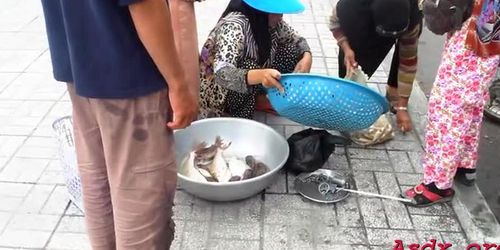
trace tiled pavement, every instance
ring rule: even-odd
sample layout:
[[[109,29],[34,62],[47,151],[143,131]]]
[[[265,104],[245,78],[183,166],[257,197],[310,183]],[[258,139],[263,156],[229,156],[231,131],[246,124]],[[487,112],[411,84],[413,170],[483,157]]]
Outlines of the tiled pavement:
[[[70,113],[71,107],[63,85],[52,80],[50,61],[39,0],[2,0],[3,7],[0,11],[0,249],[89,249],[82,213],[68,199],[56,150],[57,145],[50,126],[55,119]],[[429,239],[452,242],[455,250],[469,242],[462,218],[456,215],[456,203],[421,209],[408,208],[395,201],[354,196],[334,205],[322,205],[306,201],[297,195],[293,187],[294,175],[281,173],[275,184],[264,193],[243,201],[232,203],[213,203],[201,200],[181,191],[177,192],[175,211],[177,231],[173,249],[374,249],[392,249],[395,240],[400,239],[407,243],[423,243]],[[325,167],[339,170],[353,176],[357,189],[389,195],[398,195],[400,191],[419,181],[421,177],[419,155],[422,150],[420,137],[416,133],[398,134],[395,139],[385,144],[370,148],[350,147],[337,149]],[[299,15],[286,17],[297,30],[308,39],[314,54],[313,72],[334,75],[337,71],[337,47],[327,29],[326,22],[330,7],[328,1],[309,0],[307,11]],[[225,6],[226,1],[205,1],[197,6],[201,43]],[[287,137],[303,127],[280,118],[258,114],[256,119],[265,122]],[[386,74],[382,66],[369,83],[373,89],[383,92],[384,86],[376,83],[384,80]],[[418,125],[423,120],[415,120]]]

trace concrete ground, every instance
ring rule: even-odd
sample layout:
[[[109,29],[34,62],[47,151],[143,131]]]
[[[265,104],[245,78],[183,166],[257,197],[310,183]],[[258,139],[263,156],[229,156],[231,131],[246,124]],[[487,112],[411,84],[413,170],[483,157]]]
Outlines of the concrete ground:
[[[487,118],[483,125],[482,132],[482,140],[480,144],[480,148],[481,156],[478,161],[478,187],[488,203],[489,207],[493,212],[498,221],[500,219],[500,189],[497,181],[500,179],[500,170],[498,162],[500,162],[500,154],[498,154],[498,149],[500,146],[500,124]]]
[[[468,243],[490,241],[500,243],[499,225],[483,203],[481,213],[471,213],[467,197],[478,196],[475,188],[461,190],[452,203],[421,209],[410,208],[394,201],[354,196],[333,205],[321,205],[305,200],[294,191],[292,174],[283,172],[272,186],[262,193],[244,201],[225,203],[207,202],[179,190],[176,196],[175,216],[177,231],[173,249],[374,249],[392,249],[395,240],[401,239],[405,244],[416,243],[422,244],[431,239],[451,242],[455,249],[464,249]],[[3,0],[0,17],[0,249],[90,249],[81,212],[69,201],[51,125],[54,120],[71,113],[71,106],[64,85],[53,80],[40,2],[29,0]],[[396,135],[395,139],[384,144],[368,148],[355,147],[338,148],[324,168],[337,169],[354,177],[356,189],[394,196],[422,179],[419,156],[422,151],[422,133],[425,122],[425,94],[416,86],[412,96],[411,111],[416,128],[415,132]],[[285,17],[309,42],[314,53],[313,73],[337,75],[337,47],[328,30],[326,23],[330,8],[328,1],[307,0],[307,10],[303,14]],[[200,39],[202,43],[224,8],[227,1],[208,1],[197,4]],[[304,127],[284,119],[259,113],[255,119],[267,123],[287,138]],[[387,69],[384,65],[371,80],[370,87],[383,93]]]

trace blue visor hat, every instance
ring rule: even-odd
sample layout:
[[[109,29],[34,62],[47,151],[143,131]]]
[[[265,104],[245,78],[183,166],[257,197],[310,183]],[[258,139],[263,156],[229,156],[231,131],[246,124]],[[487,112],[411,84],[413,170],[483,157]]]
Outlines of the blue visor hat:
[[[305,8],[304,4],[299,0],[242,0],[251,7],[260,11],[272,14],[295,14],[303,12]]]

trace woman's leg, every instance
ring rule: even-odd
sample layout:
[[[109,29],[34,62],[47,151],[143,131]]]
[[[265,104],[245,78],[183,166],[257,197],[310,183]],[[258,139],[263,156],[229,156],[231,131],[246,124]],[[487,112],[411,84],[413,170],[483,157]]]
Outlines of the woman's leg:
[[[479,107],[471,107],[466,113],[467,117],[464,117],[465,122],[464,126],[464,134],[461,140],[462,142],[459,147],[461,158],[455,175],[455,179],[468,186],[473,185],[476,178],[476,163],[478,158],[478,154],[477,150],[479,145],[479,138],[480,134],[481,124],[483,113],[483,108]]]
[[[479,146],[480,132],[484,111],[484,108],[489,98],[489,88],[495,75],[497,69],[494,64],[496,60],[484,60],[482,67],[477,67],[476,75],[478,78],[470,81],[471,85],[465,86],[465,96],[470,97],[466,100],[465,109],[468,109],[466,121],[467,124],[464,125],[464,134],[460,141],[462,141],[460,149],[461,160],[457,170],[456,180],[457,179],[465,185],[473,185],[475,179],[476,165],[478,157],[478,153],[477,151]]]
[[[437,87],[433,92],[429,103],[428,130],[426,137],[426,153],[424,157],[424,183],[428,184],[433,183],[440,189],[447,189],[452,187],[457,168],[474,169],[476,165],[480,130],[485,102],[488,98],[488,88],[495,73],[499,60],[498,56],[486,58],[477,57],[473,52],[464,47],[465,32],[462,30],[450,39],[448,54],[444,59],[444,65],[439,71],[436,83]]]
[[[425,138],[425,152],[423,157],[424,179],[423,184],[405,192],[404,196],[414,199],[414,205],[424,205],[446,200],[445,198],[453,196],[452,187],[454,178],[458,167],[463,166],[464,162],[470,168],[474,167],[477,156],[477,143],[482,111],[487,94],[487,87],[495,72],[499,57],[482,58],[478,57],[471,51],[465,48],[466,23],[463,28],[448,39],[445,45],[445,49],[431,95],[429,100],[428,121]]]
[[[428,103],[428,118],[425,137],[425,152],[423,157],[424,183],[428,185],[434,183],[438,189],[448,189],[452,187],[453,178],[456,170],[459,164],[460,157],[458,148],[457,148],[463,135],[463,124],[467,115],[467,111],[462,108],[462,104],[458,99],[462,94],[453,85],[457,85],[457,82],[449,81],[444,78],[451,73],[443,69],[441,66],[438,75]],[[459,118],[462,118],[462,123],[458,125]],[[441,65],[451,65],[443,61]]]

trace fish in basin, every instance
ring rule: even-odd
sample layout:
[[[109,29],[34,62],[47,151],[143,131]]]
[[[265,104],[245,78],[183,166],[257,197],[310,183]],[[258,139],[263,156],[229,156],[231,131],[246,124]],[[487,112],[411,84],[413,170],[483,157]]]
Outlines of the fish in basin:
[[[264,174],[269,171],[269,168],[263,163],[258,161],[252,156],[247,156],[245,159],[246,163],[252,170],[253,177],[256,177]]]
[[[270,170],[264,163],[257,161],[254,157],[249,155],[244,158],[240,158],[235,156],[225,156],[224,151],[231,146],[231,142],[225,143],[220,137],[216,137],[214,144],[209,145],[205,142],[196,145],[183,162],[178,173],[201,182],[228,182],[244,180],[256,177],[266,173]]]
[[[193,163],[194,167],[203,172],[205,177],[209,180],[213,177],[213,181],[222,182],[228,182],[232,177],[231,171],[228,167],[227,163],[223,156],[223,151],[227,149],[232,143],[225,144],[220,137],[217,137],[214,144],[207,147],[206,143],[204,142],[196,146],[194,152],[194,161]],[[209,176],[206,175],[208,172]]]
[[[195,156],[194,152],[190,152],[188,158],[184,159],[180,169],[179,168],[179,173],[183,175],[193,179],[199,182],[208,182],[207,178],[211,178],[211,177],[210,173],[202,169],[200,169],[196,167],[194,167],[194,160]]]
[[[253,176],[253,172],[251,168],[243,161],[240,159],[236,157],[232,157],[227,159],[227,162],[229,170],[231,171],[232,177],[229,181],[237,181],[252,178]]]

